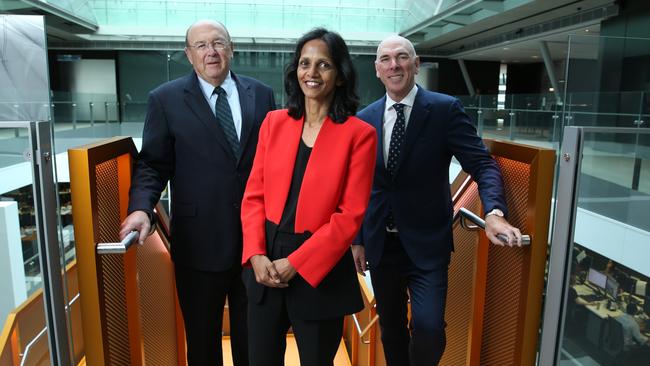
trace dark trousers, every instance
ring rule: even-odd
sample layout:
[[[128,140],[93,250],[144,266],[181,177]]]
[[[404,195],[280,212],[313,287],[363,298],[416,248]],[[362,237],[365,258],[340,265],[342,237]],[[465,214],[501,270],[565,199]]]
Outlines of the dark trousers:
[[[251,366],[283,366],[286,346],[286,334],[291,325],[297,344],[301,365],[320,366],[332,366],[342,336],[343,326],[343,316],[331,319],[307,320],[298,318],[287,311],[286,300],[286,290],[267,288],[264,300],[260,303],[249,303],[249,335],[250,362]]]
[[[223,365],[222,344],[222,325],[223,313],[226,297],[228,298],[232,356],[234,365],[239,366],[248,366],[247,332],[246,293],[241,277],[241,268],[237,266],[230,270],[219,272],[200,271],[183,266],[175,265],[175,272],[178,297],[184,321],[187,347],[187,360],[189,366]]]
[[[310,366],[332,366],[343,333],[343,316],[323,319],[305,319],[297,315],[296,307],[302,306],[300,298],[293,298],[292,306],[288,305],[289,289],[265,288],[262,300],[258,302],[250,301],[248,305],[249,333],[249,358],[252,366],[283,366],[286,346],[286,333],[291,326],[296,340],[301,365]],[[278,233],[273,240],[270,259],[284,258],[298,248],[307,237],[303,234],[296,234]],[[288,282],[291,287],[299,279],[295,278]]]
[[[437,365],[442,356],[446,344],[444,316],[447,288],[449,257],[441,258],[438,266],[432,270],[421,270],[414,265],[406,253],[397,234],[387,233],[384,250],[380,263],[375,268],[371,268],[371,280],[376,301],[382,335],[382,340],[387,366],[424,366]],[[411,321],[408,325],[407,312],[407,301],[410,297],[411,305]]]

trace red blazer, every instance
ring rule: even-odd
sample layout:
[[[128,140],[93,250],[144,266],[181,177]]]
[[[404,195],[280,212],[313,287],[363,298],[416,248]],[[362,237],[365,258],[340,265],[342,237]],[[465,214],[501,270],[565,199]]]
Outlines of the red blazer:
[[[349,248],[360,227],[368,202],[373,178],[376,155],[377,134],[372,126],[355,117],[349,117],[345,123],[337,124],[327,117],[319,132],[308,161],[297,203],[295,229],[297,233],[308,231],[314,234],[287,258],[301,276],[314,288],[319,284]],[[279,225],[289,191],[299,142],[301,138],[304,119],[296,120],[290,117],[286,109],[269,112],[261,126],[256,154],[242,203],[243,247],[242,264],[249,265],[249,259],[256,254],[266,255],[265,219]]]

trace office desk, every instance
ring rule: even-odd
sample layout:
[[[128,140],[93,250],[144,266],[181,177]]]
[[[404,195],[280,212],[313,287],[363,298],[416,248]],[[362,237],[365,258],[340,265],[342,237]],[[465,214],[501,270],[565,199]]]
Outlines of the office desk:
[[[588,310],[585,327],[585,338],[592,344],[597,347],[601,347],[602,333],[605,322],[608,317],[616,317],[624,313],[618,308],[618,304],[616,310],[611,310],[607,309],[608,299],[603,299],[591,304],[582,306]],[[589,286],[583,284],[573,286],[579,298],[582,297],[594,295],[596,292]]]
[[[573,286],[574,290],[575,289],[578,296],[592,295],[595,294],[595,291],[590,287],[586,285],[582,284],[578,285]]]
[[[607,309],[608,300],[603,300],[593,305],[584,305],[592,313],[601,319],[605,319],[609,317],[616,317],[622,315],[624,312],[618,308],[618,304],[616,310],[611,310]]]

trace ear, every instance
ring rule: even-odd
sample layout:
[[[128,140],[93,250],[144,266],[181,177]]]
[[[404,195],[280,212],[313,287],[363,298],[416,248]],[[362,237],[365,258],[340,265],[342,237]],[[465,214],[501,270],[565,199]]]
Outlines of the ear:
[[[193,65],[193,63],[191,53],[188,47],[185,47],[184,50],[186,56],[190,64]]]
[[[380,78],[380,72],[379,74],[378,64],[376,60],[374,63],[374,64],[376,72],[376,77],[379,78]]]
[[[235,45],[234,42],[230,41],[229,49],[230,48],[229,53],[229,57],[231,60],[234,56]]]
[[[420,63],[420,59],[419,56],[416,56],[415,60],[414,64],[415,62],[415,74],[418,74],[419,72]]]

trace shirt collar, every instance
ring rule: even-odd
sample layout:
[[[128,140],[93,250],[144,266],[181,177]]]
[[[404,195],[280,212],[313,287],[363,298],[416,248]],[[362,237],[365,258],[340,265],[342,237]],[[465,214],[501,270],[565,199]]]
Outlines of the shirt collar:
[[[392,108],[395,103],[400,103],[412,108],[413,107],[415,98],[418,90],[418,86],[414,85],[413,87],[407,95],[400,101],[399,102],[395,101],[387,94],[386,95],[385,111],[387,111]]]
[[[215,88],[212,84],[203,79],[197,74],[198,80],[202,91],[205,96],[209,100],[213,93]],[[231,72],[229,71],[226,77],[220,86],[223,88],[228,96],[232,95],[233,88],[236,88],[236,84],[231,76]]]

